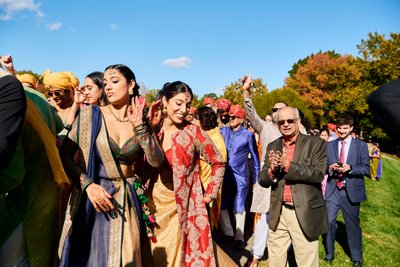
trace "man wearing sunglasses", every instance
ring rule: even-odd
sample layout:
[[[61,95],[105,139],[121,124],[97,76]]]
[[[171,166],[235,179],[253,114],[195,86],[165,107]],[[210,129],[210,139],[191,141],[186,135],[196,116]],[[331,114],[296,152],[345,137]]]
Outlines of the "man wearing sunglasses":
[[[220,222],[221,229],[223,234],[235,240],[236,249],[241,250],[244,248],[244,230],[246,214],[245,208],[245,204],[248,194],[250,179],[252,184],[256,183],[258,174],[260,170],[260,165],[258,151],[254,133],[251,132],[241,126],[245,118],[245,111],[238,105],[233,105],[229,111],[229,126],[222,127],[220,130],[226,145],[228,156],[222,189],[222,196]],[[233,211],[236,221],[236,229],[234,232],[229,216],[229,211]],[[249,153],[251,156],[251,167],[249,163]],[[252,168],[252,172],[250,172],[250,168]],[[252,177],[250,177],[250,173],[252,173]]]
[[[79,86],[79,81],[72,73],[68,72],[56,72],[52,73],[46,73],[43,78],[44,85],[48,88],[47,95],[49,96],[48,100],[57,110],[58,114],[62,119],[63,122],[65,122],[67,118],[69,110],[72,105],[74,100],[73,97],[74,93],[73,90]]]
[[[269,216],[268,252],[270,266],[285,266],[287,259],[287,248],[293,243],[294,252],[298,266],[319,266],[318,254],[319,236],[327,232],[328,228],[327,210],[321,189],[321,183],[325,175],[327,154],[326,149],[326,143],[318,137],[301,134],[299,130],[300,118],[298,110],[291,107],[281,108],[277,113],[277,123],[282,136],[268,145],[266,154],[265,163],[259,176],[259,182],[262,187],[271,187],[271,196]]]

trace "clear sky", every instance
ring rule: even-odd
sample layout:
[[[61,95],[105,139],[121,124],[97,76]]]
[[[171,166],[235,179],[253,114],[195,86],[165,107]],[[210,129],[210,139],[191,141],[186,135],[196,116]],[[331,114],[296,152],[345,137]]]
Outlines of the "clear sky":
[[[0,0],[0,55],[12,54],[17,70],[29,69],[40,74],[48,68],[52,71],[71,71],[83,82],[84,77],[92,71],[103,70],[110,64],[122,63],[130,67],[135,72],[138,82],[151,89],[160,88],[166,82],[180,80],[188,83],[199,97],[212,92],[221,95],[223,88],[246,74],[251,70],[254,78],[262,78],[269,90],[280,88],[294,63],[310,54],[320,51],[334,50],[341,54],[358,55],[357,45],[372,32],[388,35],[400,31],[400,0],[343,0],[327,1],[307,0],[279,1],[263,0],[231,1],[219,0],[187,1],[81,0]]]

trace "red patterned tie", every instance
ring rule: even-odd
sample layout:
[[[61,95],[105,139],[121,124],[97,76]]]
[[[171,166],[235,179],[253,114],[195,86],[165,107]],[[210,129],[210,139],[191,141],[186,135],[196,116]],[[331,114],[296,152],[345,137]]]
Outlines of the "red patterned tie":
[[[341,141],[342,145],[341,148],[339,161],[342,163],[346,162],[345,161],[345,146],[346,142],[345,141]],[[341,189],[344,185],[343,178],[343,174],[341,173],[337,175],[339,179],[336,180],[336,184],[339,189]]]

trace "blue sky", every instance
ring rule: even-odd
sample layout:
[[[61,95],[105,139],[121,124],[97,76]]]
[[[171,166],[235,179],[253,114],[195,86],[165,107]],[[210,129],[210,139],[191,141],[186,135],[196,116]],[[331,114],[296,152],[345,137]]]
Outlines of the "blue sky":
[[[52,71],[71,71],[83,82],[84,77],[92,71],[101,70],[111,64],[124,63],[135,72],[138,82],[150,89],[159,88],[166,82],[180,80],[188,83],[198,96],[213,92],[220,96],[224,87],[251,71],[254,78],[262,78],[269,90],[280,88],[294,63],[310,54],[334,49],[337,53],[357,55],[357,44],[368,37],[368,32],[377,32],[388,36],[390,32],[400,32],[400,1],[392,0],[373,1],[369,0],[303,1],[261,1],[217,1],[143,1],[123,0],[119,1],[87,0],[52,1],[48,0],[0,0],[0,55],[12,54],[17,70],[29,69],[40,74],[48,68]]]

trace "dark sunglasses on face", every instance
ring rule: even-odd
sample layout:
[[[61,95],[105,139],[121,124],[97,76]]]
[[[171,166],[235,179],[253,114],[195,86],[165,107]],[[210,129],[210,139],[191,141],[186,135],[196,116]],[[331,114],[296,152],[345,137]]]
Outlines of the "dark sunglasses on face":
[[[234,120],[238,117],[234,116],[229,116],[230,121],[231,120]]]
[[[51,98],[54,94],[54,96],[58,97],[62,95],[65,91],[70,91],[68,90],[61,90],[59,91],[48,91],[48,94]]]
[[[296,119],[289,119],[285,120],[280,120],[276,123],[281,126],[285,124],[287,122],[289,124],[293,124],[298,120]]]

